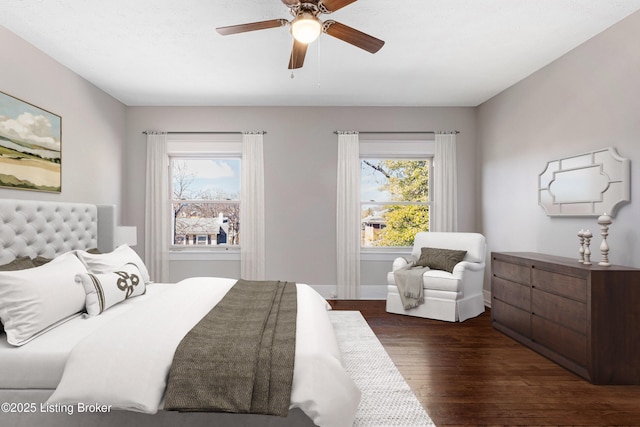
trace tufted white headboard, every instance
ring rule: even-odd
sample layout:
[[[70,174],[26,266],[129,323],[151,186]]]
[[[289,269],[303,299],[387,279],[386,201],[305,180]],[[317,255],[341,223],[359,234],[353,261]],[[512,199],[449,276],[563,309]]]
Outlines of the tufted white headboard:
[[[23,256],[52,258],[58,255],[72,250],[97,248],[104,253],[110,251],[114,248],[115,225],[115,206],[111,205],[102,206],[89,204],[24,200],[0,199],[0,265],[10,262],[16,257]]]

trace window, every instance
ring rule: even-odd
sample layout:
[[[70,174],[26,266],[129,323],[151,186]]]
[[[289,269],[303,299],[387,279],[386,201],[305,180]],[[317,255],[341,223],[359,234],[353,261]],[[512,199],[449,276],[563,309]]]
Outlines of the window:
[[[429,185],[431,158],[384,158],[367,156],[361,159],[361,248],[380,247],[405,247],[412,246],[416,232],[429,230]]]
[[[196,245],[200,248],[223,245],[228,246],[238,246],[240,242],[240,177],[241,157],[208,156],[204,157],[184,156],[170,156],[170,172],[172,203],[172,244],[174,248]]]

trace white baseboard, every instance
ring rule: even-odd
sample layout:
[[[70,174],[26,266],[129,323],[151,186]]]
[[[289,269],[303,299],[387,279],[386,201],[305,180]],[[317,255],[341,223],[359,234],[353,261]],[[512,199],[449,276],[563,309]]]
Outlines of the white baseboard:
[[[313,289],[317,291],[320,295],[326,299],[335,299],[337,294],[336,285],[310,285]]]
[[[370,285],[372,286],[367,285],[368,286],[362,286],[360,291],[360,299],[379,300],[386,300],[387,296],[387,291],[388,285]]]
[[[484,305],[487,307],[491,308],[491,292],[488,290],[483,290]]]

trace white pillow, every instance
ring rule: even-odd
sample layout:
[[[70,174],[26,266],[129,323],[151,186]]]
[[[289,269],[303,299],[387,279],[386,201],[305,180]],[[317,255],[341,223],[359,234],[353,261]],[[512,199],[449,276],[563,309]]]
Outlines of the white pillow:
[[[86,268],[78,258],[72,253],[67,253],[42,266],[25,270],[0,272],[0,315],[6,334],[8,343],[17,346],[23,345],[43,332],[69,319],[84,309],[85,303],[85,293],[81,284],[75,282],[75,277],[78,273],[86,272]]]
[[[126,264],[135,264],[138,268],[145,284],[149,283],[150,279],[148,271],[143,262],[136,252],[125,244],[118,247],[113,252],[102,254],[94,254],[83,251],[77,251],[77,255],[84,264],[89,272],[95,274],[100,274],[112,272]]]
[[[86,295],[86,310],[90,316],[97,316],[110,307],[119,303],[129,298],[144,294],[146,290],[145,285],[138,268],[135,264],[127,264],[113,272],[100,274],[84,273],[76,275],[76,281],[82,284]]]

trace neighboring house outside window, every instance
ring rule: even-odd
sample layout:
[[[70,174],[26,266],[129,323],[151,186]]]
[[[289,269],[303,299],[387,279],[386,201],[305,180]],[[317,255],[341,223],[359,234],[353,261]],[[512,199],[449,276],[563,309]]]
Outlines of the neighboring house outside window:
[[[213,218],[203,217],[177,217],[175,220],[175,232],[174,245],[189,245],[193,244],[206,245],[223,245],[229,243],[228,237],[229,233],[229,219],[224,217],[221,211],[218,217]]]

